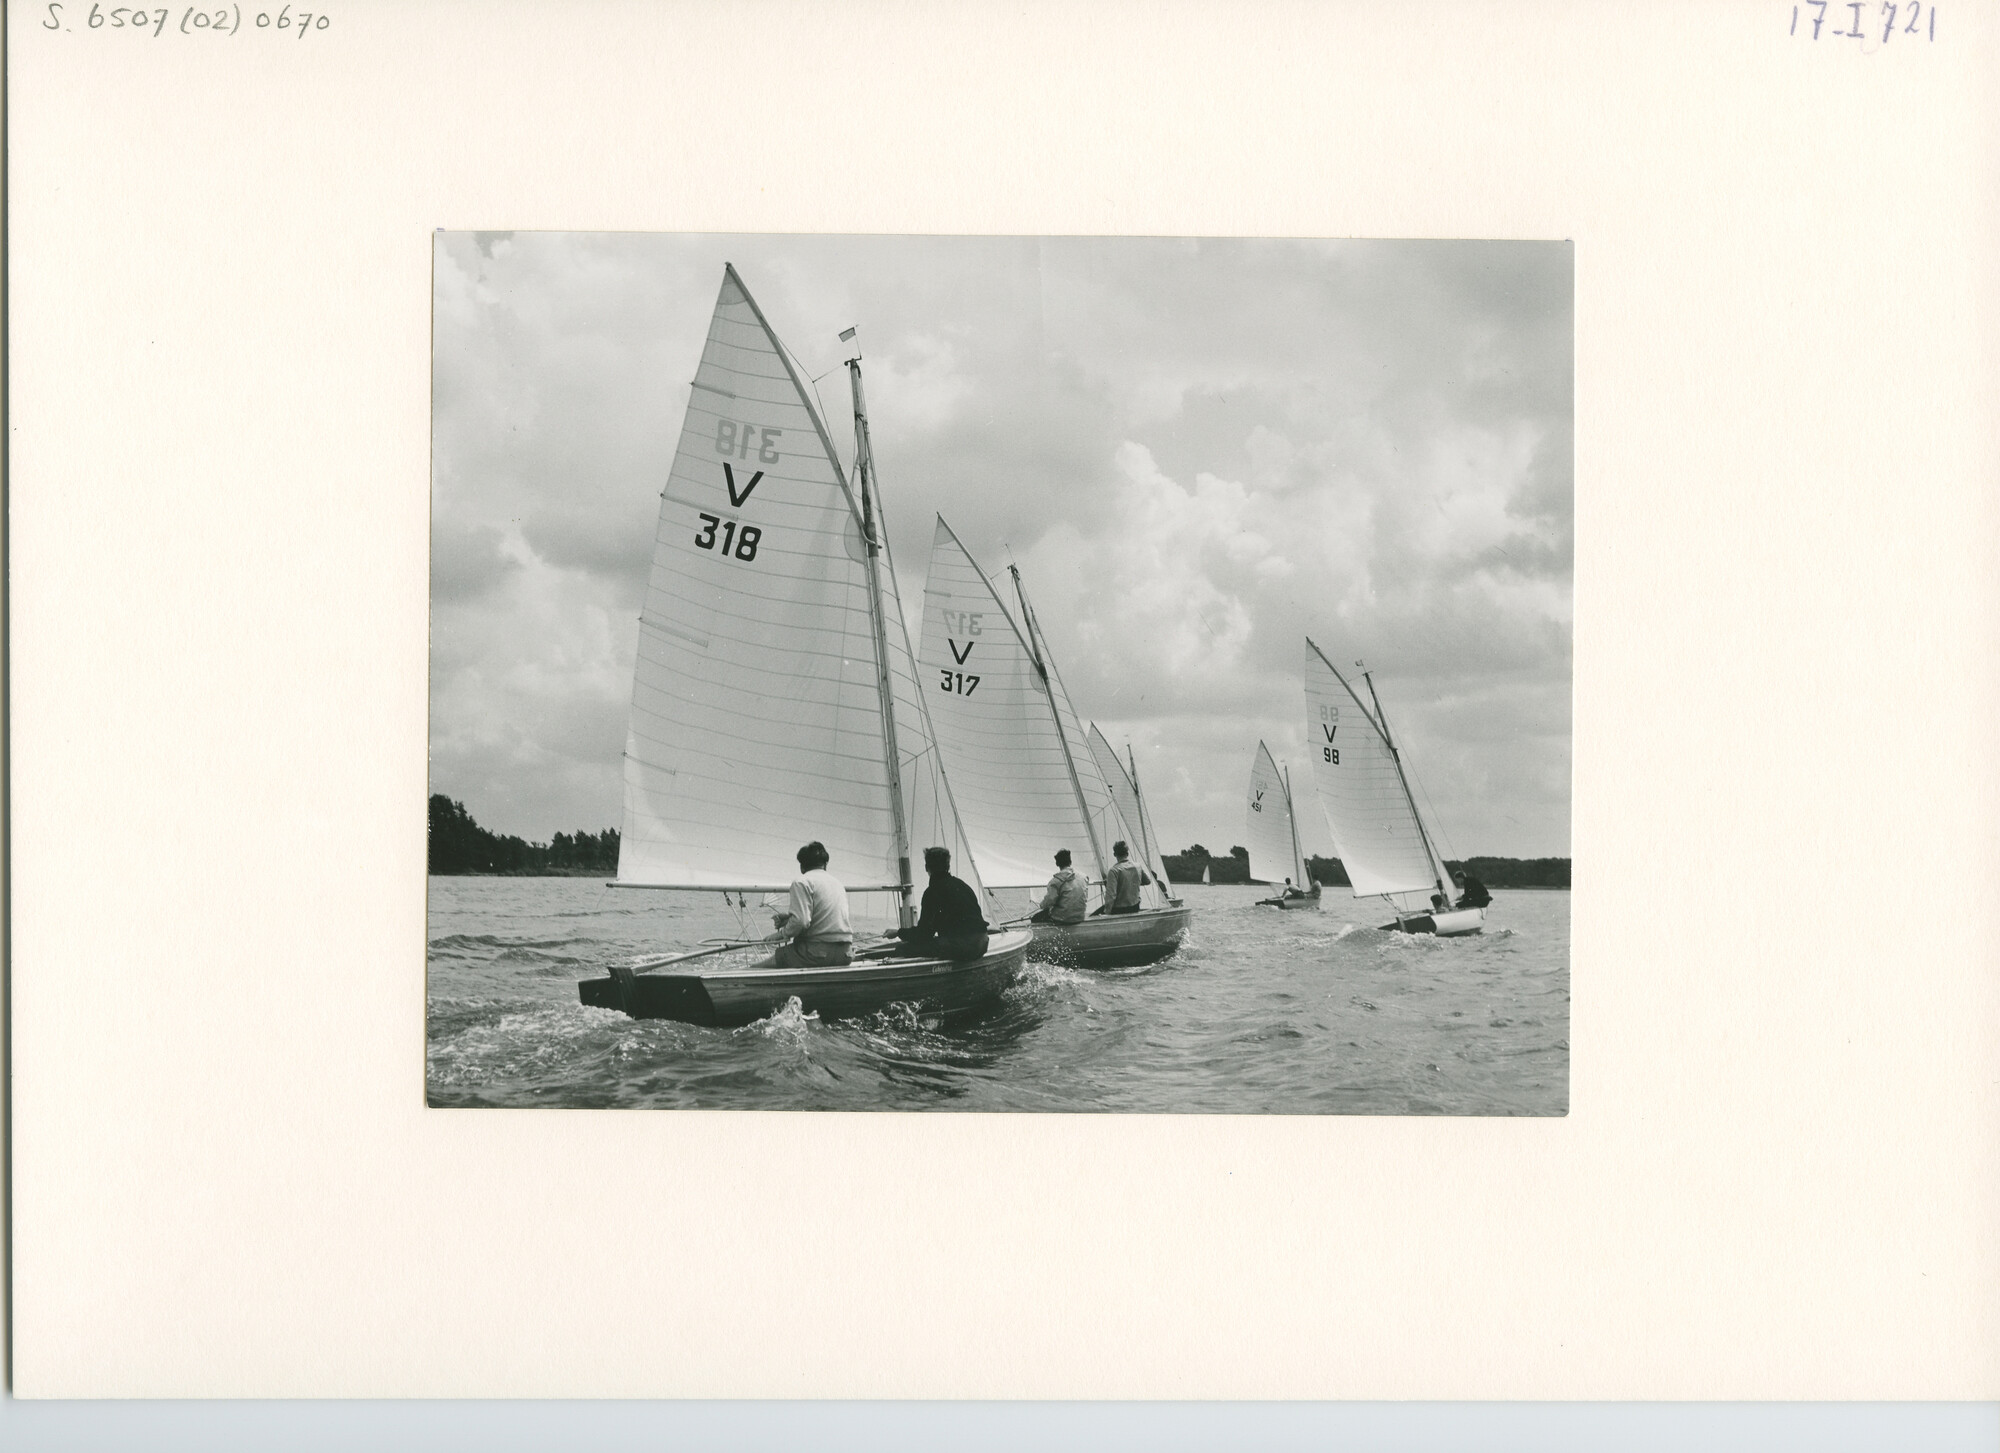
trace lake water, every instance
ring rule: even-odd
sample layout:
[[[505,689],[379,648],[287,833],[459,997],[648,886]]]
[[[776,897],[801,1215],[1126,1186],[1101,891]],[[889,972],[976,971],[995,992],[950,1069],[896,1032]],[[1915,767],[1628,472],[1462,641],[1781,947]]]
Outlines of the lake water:
[[[1192,885],[1179,890],[1196,913],[1191,933],[1176,956],[1144,968],[1093,972],[1031,963],[990,1014],[942,1029],[902,1006],[863,1021],[823,1023],[794,1009],[736,1030],[630,1018],[579,1004],[576,983],[613,962],[767,928],[768,914],[727,908],[716,895],[608,889],[597,879],[434,877],[429,882],[427,1089],[432,1106],[1370,1114],[1559,1115],[1568,1109],[1569,893],[1496,889],[1483,935],[1445,940],[1377,931],[1382,907],[1327,888],[1321,912],[1256,908],[1266,888]]]

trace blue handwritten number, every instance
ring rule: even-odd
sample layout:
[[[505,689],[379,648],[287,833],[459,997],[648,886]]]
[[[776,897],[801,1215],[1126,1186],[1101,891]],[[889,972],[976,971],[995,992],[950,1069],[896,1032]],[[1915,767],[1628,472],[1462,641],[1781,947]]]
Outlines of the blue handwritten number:
[[[1913,34],[1917,33],[1917,24],[1923,8],[1920,0],[1914,0],[1910,7],[1910,16],[1909,23],[1905,29],[1905,33]]]
[[[1817,41],[1827,5],[1829,0],[1808,0],[1808,3],[1816,7],[1817,13],[1814,17],[1812,39]]]
[[[1863,32],[1861,26],[1861,12],[1864,6],[1856,0],[1849,0],[1849,7],[1853,12],[1852,28],[1847,34],[1854,38],[1862,38]]]

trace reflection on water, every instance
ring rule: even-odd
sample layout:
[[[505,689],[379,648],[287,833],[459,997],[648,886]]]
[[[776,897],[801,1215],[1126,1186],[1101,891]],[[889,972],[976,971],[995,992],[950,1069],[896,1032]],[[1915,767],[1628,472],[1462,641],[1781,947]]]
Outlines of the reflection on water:
[[[1370,925],[1380,914],[1330,890],[1320,913],[1256,909],[1256,888],[1190,886],[1195,925],[1179,954],[1152,966],[1096,971],[1033,962],[990,1008],[944,1022],[921,1005],[899,1004],[864,1019],[826,1022],[792,1004],[758,1023],[730,1030],[633,1019],[579,1004],[575,984],[609,963],[743,933],[749,921],[711,895],[609,892],[594,880],[435,878],[430,881],[427,1088],[432,1105],[785,1109],[933,1109],[1176,1113],[1563,1114],[1568,1106],[1568,893],[1511,891],[1496,898],[1483,936],[1448,940],[1383,933]]]

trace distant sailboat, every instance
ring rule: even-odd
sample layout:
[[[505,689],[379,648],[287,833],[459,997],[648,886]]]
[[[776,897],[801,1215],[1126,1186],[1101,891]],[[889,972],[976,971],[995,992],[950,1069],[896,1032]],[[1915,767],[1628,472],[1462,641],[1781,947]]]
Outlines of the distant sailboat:
[[[1308,638],[1305,673],[1309,741],[1315,750],[1314,773],[1319,799],[1356,897],[1381,896],[1396,913],[1385,929],[1453,936],[1480,932],[1484,921],[1484,908],[1452,909],[1452,879],[1417,809],[1404,768],[1368,673],[1362,673],[1370,698],[1365,704],[1349,683]]]
[[[1086,740],[1018,576],[1011,570],[1016,606],[1011,610],[942,518],[936,523],[927,579],[920,659],[944,768],[988,890],[1041,890],[1052,876],[1054,851],[1069,848],[1078,869],[1102,886],[1118,839],[1144,845],[1143,827],[1127,821]],[[1099,967],[1151,962],[1174,952],[1187,928],[1192,911],[1166,898],[1163,887],[1135,912],[1094,915],[1075,925],[1036,923],[1030,955]],[[1158,865],[1135,857],[1156,878]]]
[[[805,383],[733,268],[727,266],[662,502],[641,626],[625,758],[625,806],[616,887],[783,894],[797,847],[817,839],[830,850],[832,871],[851,891],[893,894],[901,924],[914,923],[912,847],[949,847],[955,872],[978,890],[978,872],[932,748],[934,739],[897,598],[870,450],[858,358],[849,360],[856,426],[854,481],[851,485]],[[983,958],[968,961],[902,956],[895,941],[857,949],[851,965],[784,970],[708,961],[753,947],[737,942],[638,962],[578,985],[582,1003],[642,1016],[736,1025],[768,1015],[796,997],[804,1010],[829,1017],[868,1013],[901,1000],[952,1011],[990,999],[1018,973],[1030,935],[996,931]]]
[[[1259,906],[1274,906],[1284,909],[1317,909],[1320,905],[1320,886],[1312,880],[1308,864],[1300,847],[1288,770],[1281,770],[1262,740],[1253,758],[1246,812],[1249,861],[1252,880],[1273,884],[1282,875],[1285,887],[1276,897],[1259,901]]]

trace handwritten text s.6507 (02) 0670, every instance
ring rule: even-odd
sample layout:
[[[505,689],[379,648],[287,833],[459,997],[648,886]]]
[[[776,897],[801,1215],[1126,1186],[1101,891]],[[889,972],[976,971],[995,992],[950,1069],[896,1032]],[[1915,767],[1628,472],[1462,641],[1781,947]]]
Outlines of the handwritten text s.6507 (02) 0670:
[[[40,28],[48,31],[141,34],[156,38],[172,32],[184,35],[206,34],[232,36],[244,31],[301,40],[309,33],[326,32],[332,20],[326,13],[297,10],[287,4],[275,9],[245,11],[238,3],[215,8],[186,6],[176,15],[174,8],[108,7],[98,0],[85,11],[81,5],[63,0],[45,0],[46,15]]]

